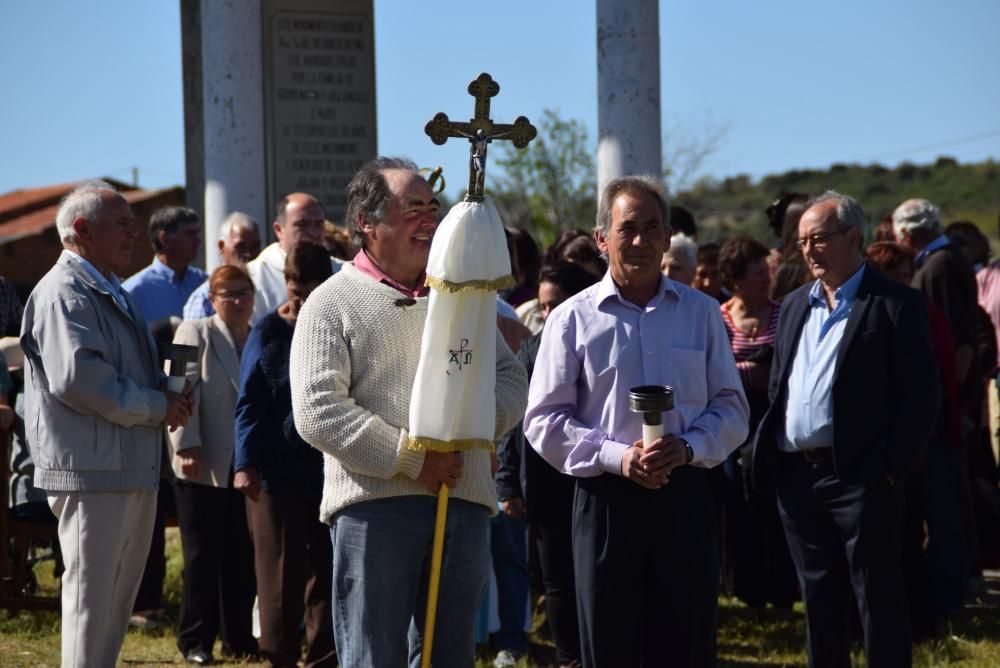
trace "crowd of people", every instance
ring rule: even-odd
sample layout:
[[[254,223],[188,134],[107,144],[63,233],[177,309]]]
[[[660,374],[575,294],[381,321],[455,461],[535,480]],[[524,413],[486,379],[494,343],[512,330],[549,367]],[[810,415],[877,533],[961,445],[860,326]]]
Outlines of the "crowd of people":
[[[450,497],[433,653],[436,666],[471,666],[492,605],[494,666],[514,666],[527,651],[533,585],[541,591],[559,666],[715,665],[718,596],[730,594],[752,608],[788,609],[804,600],[810,665],[849,667],[852,639],[861,641],[870,666],[909,666],[913,641],[936,636],[981,584],[982,568],[1000,562],[1000,499],[997,482],[1000,261],[989,263],[989,241],[966,220],[945,226],[932,202],[908,199],[883,218],[869,239],[860,203],[838,192],[782,194],[767,211],[773,240],[740,235],[702,244],[693,214],[668,202],[661,182],[645,175],[614,178],[602,192],[595,227],[564,231],[543,250],[524,229],[506,230],[515,285],[497,298],[495,454],[476,448],[461,453],[411,448],[407,426],[429,292],[425,268],[441,212],[432,188],[408,159],[379,158],[365,165],[348,185],[344,227],[333,225],[315,196],[293,192],[279,201],[272,225],[275,241],[261,251],[260,224],[241,211],[230,214],[217,231],[218,267],[209,274],[195,267],[202,225],[193,210],[168,206],[149,220],[153,264],[122,282],[137,236],[127,201],[106,182],[84,183],[64,199],[56,220],[65,251],[24,304],[0,281],[0,334],[19,337],[0,366],[0,429],[15,431],[13,512],[57,520],[62,563],[62,657],[64,666],[114,665],[127,627],[163,624],[164,520],[177,517],[185,565],[176,646],[189,664],[212,664],[217,639],[225,657],[259,658],[275,666],[416,666],[420,661],[437,490],[447,485]],[[673,407],[662,414],[663,436],[644,438],[642,418],[629,407],[630,389],[652,385],[670,387]],[[161,368],[173,349],[166,343],[190,346],[183,389],[167,385]],[[24,391],[15,393],[8,368],[24,367]],[[491,577],[497,594],[483,606]]]

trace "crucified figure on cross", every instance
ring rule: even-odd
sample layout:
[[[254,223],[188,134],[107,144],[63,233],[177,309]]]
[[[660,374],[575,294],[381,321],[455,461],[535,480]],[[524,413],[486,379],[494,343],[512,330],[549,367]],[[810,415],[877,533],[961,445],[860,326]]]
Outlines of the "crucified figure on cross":
[[[451,137],[465,138],[471,142],[469,188],[465,200],[475,202],[483,199],[488,144],[494,140],[509,140],[518,148],[525,148],[537,134],[536,129],[525,116],[520,116],[511,124],[495,124],[489,116],[490,110],[490,99],[499,93],[500,87],[488,73],[482,73],[468,85],[468,91],[475,99],[475,109],[473,118],[468,122],[452,122],[445,113],[437,113],[425,127],[425,131],[435,144],[442,145]]]

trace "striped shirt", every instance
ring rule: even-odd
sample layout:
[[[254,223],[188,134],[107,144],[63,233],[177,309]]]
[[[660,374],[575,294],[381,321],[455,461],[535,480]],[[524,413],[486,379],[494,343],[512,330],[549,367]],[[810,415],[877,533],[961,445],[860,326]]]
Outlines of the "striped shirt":
[[[721,305],[722,318],[730,340],[738,371],[745,388],[750,388],[750,358],[761,349],[770,346],[774,347],[780,309],[780,302],[770,300],[771,310],[770,318],[764,327],[756,329],[749,334],[736,327],[729,312],[730,305],[734,302],[731,300]]]

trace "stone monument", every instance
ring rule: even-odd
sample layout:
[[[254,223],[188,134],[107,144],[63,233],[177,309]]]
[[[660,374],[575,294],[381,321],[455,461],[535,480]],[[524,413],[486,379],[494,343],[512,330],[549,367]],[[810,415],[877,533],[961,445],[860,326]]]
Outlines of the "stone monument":
[[[274,239],[271,227],[275,203],[288,192],[303,191],[319,197],[332,221],[341,222],[345,208],[345,186],[359,166],[376,155],[373,0],[243,0],[234,3],[211,0],[181,0],[185,111],[187,204],[201,214],[205,227],[206,268],[210,270],[219,262],[213,243],[219,224],[233,210],[245,211],[261,222],[264,244]]]

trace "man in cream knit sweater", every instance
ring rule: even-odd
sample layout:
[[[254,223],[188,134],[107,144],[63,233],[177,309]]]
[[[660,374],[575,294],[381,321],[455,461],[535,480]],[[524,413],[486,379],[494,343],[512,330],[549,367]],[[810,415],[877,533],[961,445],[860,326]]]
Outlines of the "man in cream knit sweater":
[[[451,488],[434,647],[436,667],[474,665],[474,624],[489,570],[488,519],[498,511],[489,452],[477,449],[461,453],[420,452],[407,449],[410,396],[418,362],[428,302],[424,273],[432,239],[438,223],[437,200],[411,161],[380,157],[364,165],[348,186],[347,222],[360,250],[354,261],[314,291],[300,313],[292,346],[290,370],[295,424],[302,438],[324,453],[324,487],[320,519],[330,524],[333,544],[334,628],[341,666],[396,666],[419,663],[437,490],[443,484]],[[502,435],[523,416],[527,390],[526,373],[498,333],[496,372],[496,436]]]

